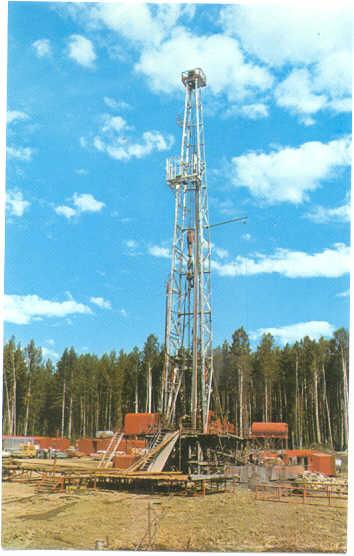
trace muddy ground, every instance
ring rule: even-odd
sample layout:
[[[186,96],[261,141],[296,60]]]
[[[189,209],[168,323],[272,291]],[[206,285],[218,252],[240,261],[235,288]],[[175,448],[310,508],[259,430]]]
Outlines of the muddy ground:
[[[332,508],[303,506],[299,504],[287,504],[276,502],[255,501],[254,492],[238,488],[235,494],[228,493],[212,494],[204,497],[164,496],[151,496],[112,491],[88,491],[65,494],[36,494],[34,486],[18,483],[3,483],[2,498],[2,544],[3,548],[80,549],[94,549],[97,540],[105,541],[108,549],[149,549],[148,526],[148,505],[151,500],[151,549],[159,550],[190,551],[274,551],[341,552],[346,550],[346,511]]]

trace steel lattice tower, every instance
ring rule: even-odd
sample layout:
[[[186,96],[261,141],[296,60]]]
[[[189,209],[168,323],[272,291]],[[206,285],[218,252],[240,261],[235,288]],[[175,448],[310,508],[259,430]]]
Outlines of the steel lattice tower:
[[[185,98],[181,150],[180,157],[168,159],[166,165],[166,176],[167,182],[175,194],[175,215],[171,270],[167,288],[165,343],[165,358],[162,387],[162,408],[166,423],[170,426],[175,423],[177,418],[185,415],[190,416],[191,428],[196,430],[207,431],[213,369],[212,346],[211,284],[210,276],[211,248],[209,227],[203,113],[201,94],[201,89],[206,86],[206,78],[202,69],[197,68],[182,73],[182,81],[185,87]]]

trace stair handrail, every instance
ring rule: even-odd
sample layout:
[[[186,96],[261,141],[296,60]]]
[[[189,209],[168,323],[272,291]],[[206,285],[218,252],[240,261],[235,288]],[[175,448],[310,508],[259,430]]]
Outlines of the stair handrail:
[[[111,448],[112,445],[114,441],[114,439],[117,433],[115,432],[113,435],[107,448],[102,455],[102,456],[98,464],[98,468],[102,467],[103,463],[104,463],[106,458],[106,454],[108,453]]]
[[[114,446],[111,453],[109,454],[108,461],[106,462],[106,466],[109,462],[111,462],[114,456],[115,456],[119,446],[123,438],[124,434],[122,431],[117,438],[117,441]],[[118,436],[118,433],[117,434]]]
[[[108,464],[114,456],[121,441],[123,437],[124,433],[119,431],[116,431],[113,435],[109,444],[107,448],[103,454],[99,462],[97,467],[98,469],[104,466],[104,464]],[[115,446],[112,451],[112,447],[113,445],[115,440],[117,440],[117,442]]]
[[[157,440],[159,436],[161,433],[161,428],[158,428],[154,435],[153,436],[149,443],[148,448],[150,450],[154,448],[157,442]]]

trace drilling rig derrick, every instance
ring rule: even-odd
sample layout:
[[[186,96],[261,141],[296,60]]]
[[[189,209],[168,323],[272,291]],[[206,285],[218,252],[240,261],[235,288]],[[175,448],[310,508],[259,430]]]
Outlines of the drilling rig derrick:
[[[175,196],[175,214],[171,270],[167,286],[165,341],[165,356],[162,389],[162,409],[166,427],[174,427],[183,417],[191,430],[207,433],[213,371],[212,342],[211,287],[210,278],[211,248],[209,226],[203,113],[201,89],[206,86],[206,78],[202,69],[196,68],[182,73],[182,82],[185,87],[185,99],[180,157],[171,158],[166,161],[166,180]]]

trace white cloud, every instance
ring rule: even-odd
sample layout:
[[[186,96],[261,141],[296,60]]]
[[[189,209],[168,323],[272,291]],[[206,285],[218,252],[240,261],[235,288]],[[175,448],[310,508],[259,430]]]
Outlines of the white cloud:
[[[8,110],[7,113],[7,123],[9,124],[17,120],[22,121],[27,120],[30,118],[29,117],[25,112],[14,110]]]
[[[55,343],[54,339],[47,339],[46,342],[48,345],[53,346],[55,345]]]
[[[252,239],[252,235],[248,233],[244,233],[246,234],[242,234],[241,238],[242,236],[242,240],[243,239],[246,241],[250,241]]]
[[[94,198],[93,194],[86,193],[80,194],[74,193],[72,200],[73,204],[75,208],[65,205],[58,206],[54,209],[57,214],[64,216],[69,219],[78,214],[86,212],[100,212],[105,205],[106,204]]]
[[[63,205],[55,207],[55,212],[59,215],[61,215],[69,219],[76,215],[76,211],[72,208],[68,206]]]
[[[208,36],[200,36],[194,35],[182,27],[177,27],[173,30],[171,38],[158,46],[144,49],[141,54],[140,60],[135,66],[136,71],[145,75],[151,88],[155,91],[168,93],[180,87],[180,73],[186,69],[186,60],[188,60],[188,67],[202,67],[207,76],[208,90],[213,94],[217,95],[223,92],[228,96],[229,100],[235,100],[239,101],[249,94],[269,89],[273,82],[273,78],[267,69],[245,61],[242,53],[236,40],[222,34],[216,34]]]
[[[73,203],[79,212],[100,212],[105,205],[106,204],[102,202],[95,199],[92,194],[85,193],[81,194],[74,193],[73,199]]]
[[[316,122],[316,120],[310,116],[301,116],[300,118],[300,122],[304,124],[306,127],[314,125]]]
[[[133,239],[128,239],[122,241],[123,246],[128,250],[123,254],[130,256],[139,256],[143,253],[139,251],[140,246],[139,242]]]
[[[310,64],[318,62],[334,51],[351,50],[352,21],[350,4],[344,6],[342,2],[335,3],[309,4],[300,8],[298,4],[288,2],[284,5],[252,5],[230,6],[223,9],[220,16],[221,22],[227,33],[237,36],[241,41],[243,47],[250,53],[269,65],[279,67],[285,64]]]
[[[98,19],[110,29],[118,32],[124,37],[132,41],[146,44],[151,42],[155,43],[159,43],[163,35],[163,30],[151,16],[149,7],[145,4],[134,5],[127,3],[116,4],[118,5],[108,4],[99,6],[96,13]]]
[[[99,297],[91,297],[90,300],[90,302],[96,305],[101,308],[106,309],[111,309],[111,302],[108,300],[103,299],[105,298]]]
[[[252,196],[270,203],[288,202],[293,203],[302,203],[308,199],[308,193],[320,187],[321,182],[332,177],[334,173],[342,167],[349,166],[351,161],[351,141],[348,136],[328,143],[322,143],[318,141],[307,142],[297,147],[285,147],[276,149],[268,154],[255,152],[251,152],[232,159],[232,182],[235,187],[247,187]]]
[[[149,254],[155,257],[160,258],[169,258],[170,256],[170,252],[169,248],[153,245],[154,246],[149,246],[148,249]]]
[[[232,106],[225,111],[225,116],[230,116],[239,115],[250,119],[255,120],[267,117],[269,116],[268,106],[263,103],[255,103],[251,104],[245,104],[242,106]]]
[[[151,154],[154,150],[163,151],[170,149],[173,143],[173,139],[172,136],[164,137],[159,131],[147,131],[142,134],[142,139],[140,143],[129,143],[123,147],[116,147],[111,145],[106,148],[107,152],[110,156],[119,160],[128,160],[133,157],[137,158],[141,158]]]
[[[237,210],[235,205],[233,201],[229,198],[228,198],[221,200],[220,198],[216,197],[209,197],[209,201],[210,205],[214,207],[220,214],[230,216],[235,216],[235,214]],[[218,169],[217,171],[214,171],[218,178],[221,172]]]
[[[307,336],[313,340],[317,340],[321,337],[331,337],[335,330],[334,326],[326,321],[308,321],[285,326],[264,328],[261,328],[251,334],[252,339],[258,339],[264,334],[269,333],[283,344],[296,342]]]
[[[179,73],[189,67],[201,67],[206,71],[209,93],[218,96],[223,92],[231,103],[247,103],[222,111],[255,119],[267,116],[268,108],[257,99],[257,93],[271,90],[274,81],[273,68],[278,69],[290,64],[293,68],[286,68],[289,73],[277,90],[277,100],[281,106],[299,115],[303,125],[312,125],[315,119],[304,111],[308,105],[314,114],[317,110],[349,111],[351,106],[351,8],[335,4],[322,6],[308,5],[304,10],[293,4],[266,6],[253,5],[229,6],[220,10],[221,32],[207,35],[192,33],[183,18],[194,18],[195,5],[159,4],[121,3],[70,6],[67,11],[89,29],[95,31],[105,28],[109,31],[111,42],[107,49],[110,55],[124,57],[125,44],[139,57],[133,68],[144,76],[153,91],[169,93],[181,87]],[[297,90],[303,91],[302,98],[296,97],[290,83],[299,80],[299,75],[292,75],[291,69],[298,70],[306,69],[309,76],[308,82],[305,78],[296,83]],[[109,96],[107,106],[114,108]],[[119,41],[120,36],[125,39],[124,43]]]
[[[224,263],[212,260],[212,268],[221,276],[227,276],[231,277],[243,275],[245,276],[250,275],[278,273],[288,278],[305,278],[320,277],[335,278],[348,273],[350,269],[350,248],[342,243],[335,243],[332,248],[326,248],[321,252],[310,254],[303,251],[293,251],[281,248],[276,249],[274,253],[267,255],[256,253],[249,257],[237,256],[233,261]]]
[[[125,129],[130,129],[130,126],[127,125],[127,123],[124,118],[118,115],[117,116],[113,116],[105,115],[104,118],[104,126],[102,127],[102,131],[105,132],[110,131],[114,131],[119,132]]]
[[[243,114],[251,119],[258,119],[263,118],[268,116],[268,108],[265,104],[261,103],[254,103],[256,104],[251,104],[242,106],[242,112]]]
[[[94,140],[94,147],[101,152],[105,152],[114,159],[127,161],[133,158],[140,159],[150,154],[154,151],[164,151],[170,149],[174,141],[173,136],[163,136],[159,131],[147,131],[142,134],[140,142],[135,142],[130,138],[123,137],[119,135],[112,138],[108,142],[97,135]]]
[[[6,195],[6,208],[10,216],[22,217],[26,209],[30,206],[30,202],[25,200],[21,191],[8,191]]]
[[[219,247],[214,244],[212,244],[212,251],[213,255],[215,253],[216,256],[221,259],[224,259],[229,257],[229,254],[227,250],[223,248]]]
[[[64,317],[70,314],[91,314],[91,309],[85,305],[72,300],[60,302],[43,299],[36,295],[4,295],[4,305],[5,321],[17,324],[29,324],[32,320],[44,317]]]
[[[336,293],[336,297],[340,297],[345,298],[350,296],[350,290],[348,290],[350,289],[346,290],[337,294]]]
[[[274,93],[276,102],[279,106],[287,108],[301,115],[313,114],[324,108],[328,103],[327,95],[318,94],[313,91],[312,77],[307,68],[293,70],[288,77],[277,86]],[[314,123],[314,119],[310,119],[303,118],[304,123]]]
[[[319,206],[315,207],[309,212],[305,214],[305,217],[314,222],[317,223],[342,222],[349,222],[351,214],[351,208],[349,203],[336,207],[327,207]]]
[[[222,33],[204,36],[191,33],[183,24],[183,19],[192,19],[195,13],[195,6],[190,5],[166,4],[154,5],[127,2],[115,4],[102,4],[91,7],[77,7],[70,12],[90,29],[99,29],[103,26],[128,40],[131,48],[137,52],[140,57],[135,67],[136,71],[144,75],[154,91],[168,93],[180,87],[180,73],[190,67],[201,67],[206,71],[209,91],[217,96],[222,91],[231,99],[238,101],[248,93],[252,94],[256,91],[263,91],[270,88],[273,78],[268,70],[250,62],[246,62],[237,40]],[[118,50],[119,43],[110,47],[110,51]]]
[[[221,10],[221,24],[227,33],[238,38],[246,51],[269,66],[278,68],[288,64],[296,66],[275,90],[275,101],[281,106],[299,114],[303,123],[308,126],[315,122],[313,118],[303,117],[304,114],[314,114],[320,110],[327,109],[339,112],[350,111],[351,101],[351,71],[352,65],[351,45],[352,19],[349,4],[345,6],[341,3],[324,4],[309,4],[302,10],[296,4],[276,5],[271,9],[267,6],[230,6]]]
[[[8,146],[7,149],[7,153],[9,158],[11,158],[26,161],[31,161],[34,150],[29,147],[18,147]]]
[[[130,41],[133,47],[146,47],[150,45],[159,45],[164,38],[168,35],[176,24],[179,18],[183,15],[192,16],[192,12],[186,7],[175,4],[166,4],[150,6],[147,4],[125,2],[116,4],[111,3],[96,5],[93,9],[86,10],[85,14],[86,20],[89,24],[98,26],[102,25],[119,34]]]
[[[88,171],[87,170],[83,168],[80,168],[75,170],[75,173],[79,175],[87,175],[88,173]]]
[[[86,38],[81,35],[74,34],[70,36],[68,43],[68,56],[79,64],[83,66],[88,68],[92,68],[96,59],[96,56],[92,42]]]
[[[132,239],[128,239],[130,240],[125,240],[124,239],[123,244],[130,249],[137,249],[139,245],[137,241]]]
[[[109,97],[105,96],[103,99],[105,104],[110,108],[113,110],[126,110],[130,108],[130,105],[126,102],[121,100],[117,100],[111,97]]]
[[[128,315],[127,311],[123,308],[119,310],[119,312],[122,317],[126,318]]]
[[[313,75],[314,81],[314,90],[319,91],[326,91],[332,103],[339,102],[343,102],[343,106],[333,106],[332,108],[339,111],[348,111],[348,103],[351,99],[352,81],[352,56],[351,47],[345,50],[336,50],[323,59],[314,69]]]
[[[296,69],[291,72],[286,79],[281,82],[276,88],[274,93],[276,102],[279,106],[287,108],[300,116],[300,120],[306,125],[311,125],[315,123],[314,119],[308,116],[326,108],[338,112],[351,111],[351,79],[349,70],[350,66],[350,54],[341,53],[343,54],[330,57],[334,58],[331,67],[336,68],[336,75],[327,68],[327,60],[324,68],[321,66],[314,75],[306,68]],[[346,85],[344,79],[338,76],[340,66],[348,81]]]
[[[351,112],[352,110],[352,100],[351,96],[346,98],[340,99],[335,99],[330,101],[329,106],[331,109],[332,107],[334,111],[343,112]]]
[[[35,50],[37,56],[41,58],[50,56],[52,52],[51,44],[49,39],[38,39],[32,43],[32,46]]]
[[[92,146],[97,150],[117,160],[127,161],[133,158],[139,159],[147,156],[155,151],[161,152],[170,149],[174,142],[173,136],[169,135],[164,135],[157,130],[145,131],[138,139],[133,137],[131,133],[134,129],[122,116],[118,115],[113,116],[105,113],[102,117],[103,123],[100,130],[91,140]],[[80,142],[82,146],[87,146],[87,140],[81,137]]]
[[[105,145],[101,139],[100,137],[96,136],[94,139],[93,144],[96,149],[102,152],[106,151],[105,150]]]
[[[53,350],[50,349],[46,347],[42,347],[41,349],[42,353],[44,359],[55,359],[55,360],[59,358],[59,354]]]

